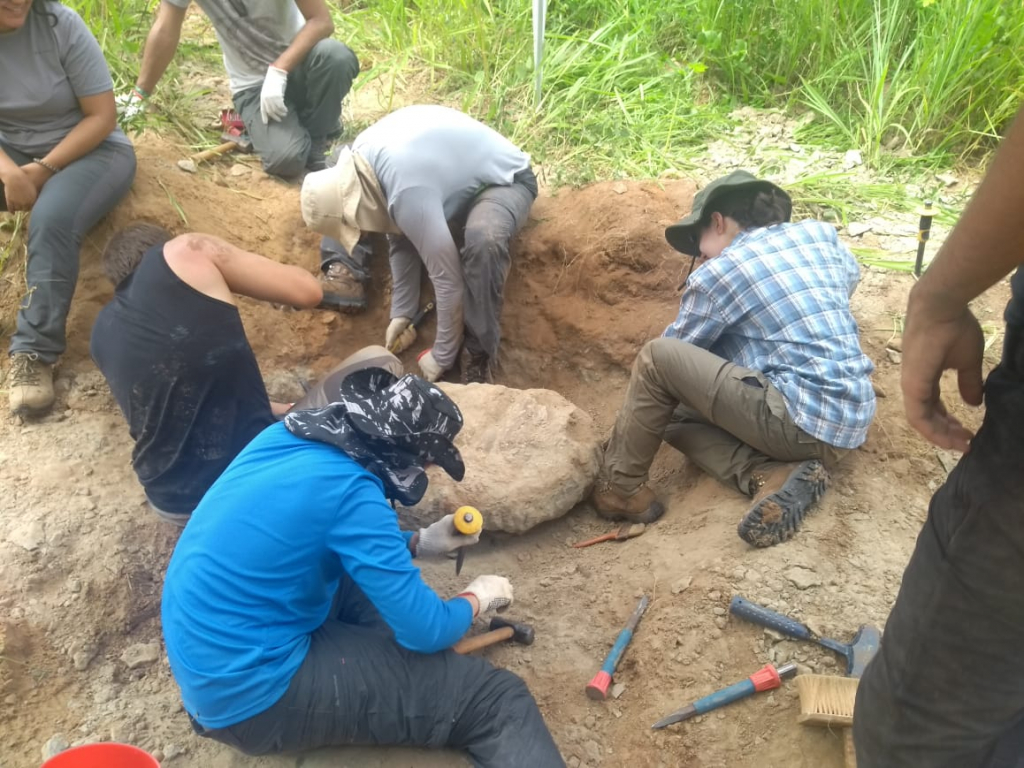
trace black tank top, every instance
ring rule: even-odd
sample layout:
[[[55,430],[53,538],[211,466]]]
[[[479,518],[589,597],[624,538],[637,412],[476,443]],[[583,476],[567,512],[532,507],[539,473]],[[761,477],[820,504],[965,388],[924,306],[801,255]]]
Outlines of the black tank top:
[[[147,252],[135,272],[118,286],[113,300],[100,311],[91,334],[91,355],[105,378],[128,423],[130,435],[135,440],[132,465],[150,501],[161,510],[172,513],[190,513],[219,475],[256,434],[275,421],[261,374],[235,306],[202,294],[178,278],[166,263],[161,246]]]

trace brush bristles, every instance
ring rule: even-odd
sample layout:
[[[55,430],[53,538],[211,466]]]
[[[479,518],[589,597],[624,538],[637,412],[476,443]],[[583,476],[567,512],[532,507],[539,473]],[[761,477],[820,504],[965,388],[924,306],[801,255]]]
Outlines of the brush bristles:
[[[795,680],[800,699],[801,713],[798,718],[798,722],[809,725],[832,726],[852,726],[858,679],[824,675],[800,675]]]

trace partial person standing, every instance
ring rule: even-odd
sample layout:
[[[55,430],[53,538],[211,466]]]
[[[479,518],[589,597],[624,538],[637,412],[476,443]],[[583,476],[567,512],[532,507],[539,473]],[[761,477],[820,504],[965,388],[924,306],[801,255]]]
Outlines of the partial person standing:
[[[459,111],[440,106],[417,105],[397,110],[360,133],[350,148],[342,148],[335,166],[305,177],[301,199],[303,217],[310,228],[339,242],[348,255],[369,254],[369,249],[355,246],[364,233],[388,233],[392,279],[391,322],[386,330],[385,347],[396,341],[399,352],[414,344],[416,333],[410,322],[419,309],[422,268],[425,264],[436,295],[438,324],[433,346],[420,353],[419,364],[423,377],[433,382],[455,365],[460,353],[463,382],[488,382],[499,353],[504,286],[511,266],[510,242],[525,223],[538,190],[528,155],[494,130]],[[337,290],[359,296],[365,305],[364,286],[340,260],[335,266],[348,282]]]
[[[17,328],[10,343],[11,366],[7,377],[11,412],[23,416],[41,415],[50,410],[54,401],[53,366],[66,347],[66,321],[78,277],[80,245],[87,232],[122,199],[131,186],[136,171],[135,149],[117,126],[112,80],[98,43],[77,12],[50,0],[5,0],[0,3],[0,210],[30,212],[27,244],[26,293],[17,316]]]
[[[903,336],[902,387],[908,421],[932,443],[965,453],[933,498],[884,631],[879,653],[867,668],[858,690],[854,734],[859,768],[1019,768],[1024,762],[1024,528],[1024,281],[1024,127],[1024,110],[1020,111],[969,206],[909,296]],[[1015,268],[1001,360],[982,384],[984,335],[968,304]],[[987,407],[981,428],[974,436],[948,411],[940,396],[940,379],[944,370],[956,370],[960,393],[967,404]]]
[[[358,58],[344,43],[330,38],[335,29],[326,0],[195,0],[213,24],[223,55],[235,107],[239,114],[267,173],[285,178],[294,178],[306,170],[324,169],[328,143],[341,132],[341,104],[359,71]],[[176,53],[186,12],[191,0],[161,0],[155,21],[147,37],[140,72],[133,91],[123,97],[127,114],[141,110]]]

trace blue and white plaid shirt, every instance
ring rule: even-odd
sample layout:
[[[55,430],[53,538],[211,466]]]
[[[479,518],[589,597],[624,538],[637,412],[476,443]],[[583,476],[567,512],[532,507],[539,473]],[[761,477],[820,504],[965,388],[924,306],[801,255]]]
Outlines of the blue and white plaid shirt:
[[[857,326],[848,302],[859,280],[859,266],[830,225],[811,220],[754,229],[740,233],[727,248],[692,272],[676,318],[663,335],[683,340],[748,369],[761,372],[781,392],[791,417],[800,428],[819,440],[837,448],[856,448],[864,442],[877,405],[869,376],[875,367],[860,349]]]

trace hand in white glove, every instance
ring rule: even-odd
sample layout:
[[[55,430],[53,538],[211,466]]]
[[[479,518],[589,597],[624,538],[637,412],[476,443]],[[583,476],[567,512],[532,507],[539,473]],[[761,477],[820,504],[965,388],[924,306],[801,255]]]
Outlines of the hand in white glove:
[[[133,88],[131,91],[118,95],[115,99],[117,114],[122,122],[130,122],[144,114],[146,107],[146,101],[144,96],[137,90]]]
[[[431,350],[427,350],[418,357],[418,363],[421,369],[422,377],[430,382],[435,382],[440,378],[444,371],[434,358]]]
[[[404,317],[397,317],[391,320],[386,332],[386,340],[385,347],[394,354],[398,354],[402,352],[412,345],[416,337],[416,330],[411,324],[411,319]],[[392,348],[392,343],[396,343],[394,348]]]
[[[448,514],[426,528],[420,529],[416,552],[417,558],[446,555],[455,552],[462,547],[477,544],[480,538],[480,532],[473,534],[462,534],[454,527],[454,514]]]
[[[513,591],[511,583],[507,578],[494,575],[482,575],[475,578],[461,594],[471,594],[476,597],[479,603],[479,615],[492,611],[498,612],[502,611],[513,603]]]
[[[288,72],[270,65],[263,83],[260,98],[260,103],[262,120],[265,125],[271,120],[279,121],[287,115],[288,109],[285,103],[285,93],[288,77]]]

